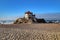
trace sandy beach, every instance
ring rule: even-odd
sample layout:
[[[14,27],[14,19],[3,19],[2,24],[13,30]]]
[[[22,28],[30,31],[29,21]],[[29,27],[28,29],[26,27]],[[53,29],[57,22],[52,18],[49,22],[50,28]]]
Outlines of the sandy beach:
[[[56,24],[52,23],[53,24],[49,23],[50,24],[46,23],[43,24],[44,23],[42,23],[40,24],[0,24],[0,40],[60,40],[60,24]]]

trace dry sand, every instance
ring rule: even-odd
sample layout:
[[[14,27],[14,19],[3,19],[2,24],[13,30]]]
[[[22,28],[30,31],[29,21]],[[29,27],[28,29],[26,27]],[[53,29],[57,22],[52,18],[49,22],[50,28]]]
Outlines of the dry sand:
[[[60,24],[50,24],[44,23],[46,24],[41,23],[43,24],[7,24],[9,25],[5,24],[6,25],[0,24],[0,40],[60,40]]]

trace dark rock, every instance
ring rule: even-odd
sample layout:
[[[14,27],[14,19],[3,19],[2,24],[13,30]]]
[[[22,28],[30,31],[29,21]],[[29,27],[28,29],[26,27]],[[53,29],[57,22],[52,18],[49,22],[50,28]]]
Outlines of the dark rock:
[[[37,19],[37,22],[40,23],[45,23],[47,22],[43,19]]]

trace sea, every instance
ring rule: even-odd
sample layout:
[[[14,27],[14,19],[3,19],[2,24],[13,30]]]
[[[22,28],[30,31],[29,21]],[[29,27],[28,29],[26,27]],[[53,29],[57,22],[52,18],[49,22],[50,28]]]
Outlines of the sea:
[[[16,20],[0,20],[0,24],[13,24],[15,21]],[[56,23],[60,23],[60,20],[44,20],[48,23],[51,22]]]
[[[15,20],[0,20],[0,24],[13,24]]]

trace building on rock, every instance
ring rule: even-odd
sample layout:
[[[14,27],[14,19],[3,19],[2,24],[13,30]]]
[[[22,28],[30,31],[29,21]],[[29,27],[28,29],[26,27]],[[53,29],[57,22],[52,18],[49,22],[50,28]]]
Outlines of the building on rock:
[[[43,19],[37,19],[33,13],[29,11],[27,12],[25,12],[25,14],[23,18],[19,18],[13,23],[16,24],[27,23],[45,23],[45,20]]]

